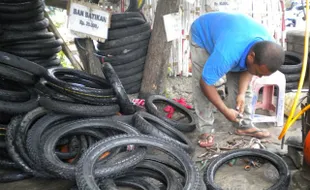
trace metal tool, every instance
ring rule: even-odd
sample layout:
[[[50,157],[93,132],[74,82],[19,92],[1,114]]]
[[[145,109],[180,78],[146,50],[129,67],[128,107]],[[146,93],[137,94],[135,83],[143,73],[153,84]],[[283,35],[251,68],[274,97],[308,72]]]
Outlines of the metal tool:
[[[249,160],[248,164],[244,167],[244,170],[249,171],[250,171],[252,167],[256,168],[260,168],[261,167],[261,163],[253,161],[254,160]]]

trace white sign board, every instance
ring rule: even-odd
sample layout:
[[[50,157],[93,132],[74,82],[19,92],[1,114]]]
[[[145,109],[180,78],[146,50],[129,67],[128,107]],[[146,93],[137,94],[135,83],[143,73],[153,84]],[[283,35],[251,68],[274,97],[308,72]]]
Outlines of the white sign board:
[[[163,16],[165,29],[166,33],[166,37],[168,42],[174,40],[174,39],[178,39],[181,35],[181,18],[180,13],[173,13],[171,14],[165,15]]]
[[[95,40],[103,41],[108,38],[108,29],[110,26],[110,19],[111,15],[110,13],[103,10],[98,6],[94,4],[82,2],[72,1],[69,9],[68,28],[74,33],[81,37],[89,37]]]
[[[193,4],[195,3],[195,0],[186,0],[188,3]]]

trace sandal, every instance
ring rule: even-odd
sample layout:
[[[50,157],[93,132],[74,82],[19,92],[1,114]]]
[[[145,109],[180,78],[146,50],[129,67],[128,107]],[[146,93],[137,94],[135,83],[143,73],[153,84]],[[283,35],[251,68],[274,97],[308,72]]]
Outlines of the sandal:
[[[267,138],[271,136],[269,132],[265,130],[263,130],[256,128],[256,130],[251,132],[242,132],[240,131],[244,131],[246,130],[236,129],[234,133],[237,135],[244,136],[249,136],[254,137],[259,139],[266,138]]]
[[[199,146],[203,148],[210,147],[212,147],[214,144],[214,136],[210,134],[206,133],[205,133],[201,135],[200,135],[199,139],[200,139],[198,142]]]

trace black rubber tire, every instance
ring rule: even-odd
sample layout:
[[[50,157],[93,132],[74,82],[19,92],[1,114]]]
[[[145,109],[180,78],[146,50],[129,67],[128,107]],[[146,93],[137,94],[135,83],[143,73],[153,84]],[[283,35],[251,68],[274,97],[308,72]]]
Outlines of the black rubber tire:
[[[257,149],[241,149],[239,150],[234,150],[220,155],[214,159],[211,160],[204,173],[204,178],[203,178],[208,190],[219,190],[223,188],[221,188],[215,184],[214,179],[217,170],[224,164],[230,160],[236,158],[248,156],[253,157],[257,157],[265,159],[275,166],[277,169],[279,173],[279,178],[278,182],[277,182],[267,189],[270,190],[287,190],[289,186],[290,180],[290,172],[287,165],[283,159],[277,155],[271,152],[265,150]]]
[[[55,36],[54,35],[52,32],[46,32],[45,30],[39,31],[24,32],[18,31],[14,32],[10,31],[11,32],[5,32],[2,34],[2,38],[0,39],[0,43],[6,44],[7,43],[13,43],[19,41],[24,41],[40,39],[49,39]]]
[[[196,126],[195,117],[192,112],[177,102],[163,96],[159,95],[152,95],[148,97],[145,102],[145,106],[148,112],[154,115],[163,120],[177,129],[184,132],[190,132],[194,130],[195,130]],[[168,118],[164,116],[159,112],[158,112],[157,108],[154,103],[157,101],[163,101],[174,107],[178,111],[182,112],[190,121],[189,123],[181,123]]]
[[[112,64],[113,67],[116,72],[123,72],[124,70],[128,70],[134,68],[145,64],[146,56],[142,57],[136,60],[129,63],[124,64],[120,65],[114,65]]]
[[[7,90],[3,90],[0,86],[0,100],[4,101],[15,102],[22,102],[28,100],[29,100],[30,96],[30,94],[26,91],[19,91]]]
[[[7,51],[18,51],[25,50],[23,51],[31,50],[35,50],[46,49],[44,50],[45,52],[47,48],[48,49],[62,47],[60,46],[64,43],[62,41],[58,39],[59,40],[55,40],[51,41],[49,40],[45,42],[37,44],[36,43],[22,44],[16,44],[8,46],[4,46],[4,49]],[[27,54],[26,56],[30,57],[28,56],[31,56]],[[45,57],[44,55],[43,57]]]
[[[7,65],[1,64],[0,65],[0,75],[2,78],[10,80],[27,85],[33,85],[37,82],[38,78],[31,74],[20,69],[15,68]]]
[[[288,74],[285,74],[286,82],[296,82],[300,80],[300,73],[292,73]]]
[[[64,81],[68,82],[70,84],[77,84],[81,86],[86,86],[92,88],[101,88],[101,85],[93,81],[81,78],[77,76],[65,74],[58,74],[57,78]]]
[[[58,124],[58,125],[62,123],[71,119],[73,117],[70,117],[66,115],[60,115],[53,113],[49,113],[38,120],[32,127],[28,132],[27,137],[26,143],[26,147],[29,157],[35,164],[35,165],[30,166],[35,169],[41,174],[46,174],[47,176],[51,176],[51,174],[47,174],[42,165],[40,157],[40,149],[39,149],[41,141],[42,136],[45,131],[53,126],[53,125]]]
[[[110,55],[114,56],[129,53],[127,52],[133,51],[142,47],[144,47],[148,46],[149,42],[149,39],[146,39],[144,40],[130,44],[121,47],[113,48],[104,50],[100,51],[102,50],[97,51],[98,54],[106,56]]]
[[[124,86],[126,90],[134,88],[139,87],[141,86],[142,80],[137,80],[139,81],[131,82],[133,83],[124,84]]]
[[[139,81],[141,81],[143,77],[143,73],[142,72],[135,75],[123,78],[120,78],[121,81],[123,85],[124,86],[128,84],[133,83]]]
[[[65,160],[72,159],[78,156],[79,152],[80,151],[76,152],[78,151],[74,152],[57,152],[55,153],[57,157],[61,160]]]
[[[0,168],[3,169],[20,169],[20,166],[18,165],[13,161],[6,159],[0,158]]]
[[[173,155],[179,162],[186,172],[186,183],[183,188],[185,190],[196,190],[200,189],[200,177],[198,169],[193,162],[189,156],[184,150],[167,140],[150,136],[140,135],[118,135],[120,136],[111,137],[101,141],[90,147],[85,153],[78,163],[76,173],[76,178],[77,184],[80,189],[87,190],[97,190],[101,189],[97,185],[93,173],[95,164],[98,158],[102,153],[119,146],[128,145],[148,146],[152,146],[160,149]]]
[[[165,185],[166,186],[165,190],[178,190],[183,188],[181,184],[179,182],[174,173],[165,165],[155,161],[149,160],[144,160],[136,166],[134,170],[125,173],[123,177],[121,178],[129,176],[134,177],[138,176],[139,177],[150,177],[155,179],[159,181]],[[158,174],[160,175],[155,175]]]
[[[57,142],[61,137],[65,136],[72,131],[80,129],[85,129],[89,128],[94,129],[96,128],[101,129],[105,128],[118,130],[128,134],[139,134],[138,130],[124,123],[120,122],[115,122],[110,120],[95,118],[93,119],[85,119],[77,120],[70,122],[64,124],[58,127],[55,127],[48,131],[44,134],[41,140],[40,148],[41,154],[41,160],[46,169],[58,176],[65,179],[75,179],[75,166],[62,162],[54,156],[55,152],[54,148]],[[125,157],[125,161],[123,160],[116,163],[114,161],[113,165],[101,165],[95,173],[96,177],[98,175],[100,176],[104,174],[110,173],[121,172],[126,170],[129,168],[134,166],[140,162],[144,157],[146,152],[143,148],[143,151],[137,151],[139,154],[136,159],[129,160]]]
[[[35,85],[35,88],[36,92],[42,96],[46,96],[51,98],[55,100],[63,101],[68,102],[72,102],[70,103],[76,102],[75,99],[72,98],[65,95],[61,93],[59,93],[53,89],[49,83],[43,79],[39,79],[41,80]]]
[[[3,124],[7,125],[10,121],[14,115],[15,114],[9,114],[4,112],[0,112],[0,123]],[[2,153],[0,148],[0,155]]]
[[[13,102],[24,102],[30,99],[30,93],[22,86],[18,83],[11,81],[3,79],[0,79],[0,100],[4,101]]]
[[[146,22],[144,18],[136,17],[128,17],[121,20],[117,20],[116,22],[116,20],[111,22],[110,30],[123,28],[130,27],[143,24]],[[113,19],[113,14],[112,17]]]
[[[102,106],[90,105],[73,103],[58,101],[45,97],[41,97],[39,101],[40,105],[41,105],[46,108],[46,109],[51,110],[57,113],[67,114],[77,116],[103,116],[116,115],[120,110],[120,109],[118,105],[110,105]]]
[[[93,143],[90,144],[88,140],[90,136],[91,137],[94,138],[98,140],[105,138],[105,135],[102,133],[98,131],[90,129],[80,129],[82,130],[73,131],[69,134],[67,135],[72,136],[78,136],[80,140],[80,145],[81,147],[79,151],[70,151],[66,153],[58,152],[60,151],[55,151],[55,155],[57,156],[59,160],[67,159],[71,159],[74,158],[74,159],[72,163],[74,165],[81,156],[87,149],[87,148],[93,144]],[[57,144],[56,142],[56,144],[55,147]]]
[[[6,147],[9,154],[12,160],[21,168],[31,175],[32,175],[33,171],[21,157],[17,151],[15,145],[16,136],[16,132],[22,120],[22,116],[17,116],[13,118],[7,127],[6,134]]]
[[[68,102],[84,103],[94,105],[110,105],[117,104],[117,99],[115,96],[103,97],[94,97],[76,93],[72,93],[69,91],[60,88],[56,88],[50,83],[41,79],[36,85],[37,88],[48,96],[55,100],[58,100]],[[59,76],[59,79],[64,80],[69,83],[74,82],[72,83],[83,84],[83,83],[88,85],[85,85],[91,87],[96,87],[100,88],[100,86],[96,84],[91,81],[85,81],[85,80],[70,76]]]
[[[0,177],[0,183],[5,183],[19,181],[31,178],[32,176],[30,174],[26,173],[20,171],[20,172],[17,171],[12,173],[6,174],[1,174]]]
[[[298,89],[298,85],[299,81],[295,81],[297,82],[287,82],[286,85],[286,91],[295,90],[293,89]]]
[[[1,101],[0,99],[0,112],[3,112],[11,114],[19,114],[26,113],[38,107],[39,105],[39,97],[34,91],[30,91],[31,97],[30,95],[30,99],[24,102],[15,102]]]
[[[155,136],[161,138],[162,138],[173,141],[174,143],[183,148],[186,152],[191,153],[194,151],[194,146],[190,140],[182,133],[162,120],[146,112],[140,111],[135,114],[133,118],[135,125],[135,126],[142,134]],[[157,125],[152,125],[155,123]]]
[[[22,3],[30,1],[28,0],[16,0],[13,2],[10,0],[1,0],[2,3],[7,3],[9,4],[14,3],[12,4],[18,3]]]
[[[300,73],[302,66],[302,59],[301,55],[294,52],[288,51],[286,51],[285,54],[285,60],[284,64],[280,67],[279,71],[280,71],[285,74],[292,73]]]
[[[148,47],[146,46],[129,52],[125,54],[122,54],[114,56],[102,56],[97,54],[101,62],[101,63],[108,62],[112,65],[120,65],[128,63],[136,60],[142,57],[146,56]],[[98,53],[100,53],[99,51]]]
[[[41,39],[39,38],[27,39],[23,39],[16,41],[4,43],[3,42],[2,46],[12,45],[25,44],[32,44],[37,43],[35,44],[42,43],[51,42],[56,40],[54,35],[46,38]],[[27,59],[31,57],[23,57]],[[18,32],[20,31],[15,31]],[[36,58],[38,58],[37,56]]]
[[[68,92],[64,90],[54,89],[62,93],[67,97],[73,99],[73,101],[73,102],[82,104],[94,105],[101,106],[107,106],[114,105],[118,103],[116,96],[113,96],[105,98],[99,97],[100,98],[94,97],[81,95],[72,93],[68,93]],[[72,102],[72,101],[68,101],[71,102]],[[61,99],[60,101],[62,101]]]
[[[5,30],[14,31],[34,31],[46,29],[49,25],[49,22],[47,18],[44,18],[44,19],[40,21],[36,21],[24,23],[13,23],[3,24],[2,26]]]
[[[0,21],[4,21],[2,22],[7,23],[11,21],[17,22],[21,20],[25,21],[28,20],[35,18],[41,14],[43,14],[45,6],[43,5],[40,6],[34,9],[29,10],[25,12],[18,12],[18,14],[15,12],[8,13],[0,12]]]
[[[154,155],[148,154],[145,158],[146,162],[147,160],[151,160],[151,161],[160,163],[166,166],[172,170],[176,172],[181,176],[185,177],[186,174],[184,170],[182,169],[181,165],[174,160],[166,159],[168,158],[163,158],[162,156],[158,155]],[[183,182],[182,184],[184,185]]]
[[[32,61],[35,62],[44,62],[42,61],[47,62],[52,61],[56,59],[57,59],[57,55],[52,55],[54,56],[46,57],[27,57],[27,59]]]
[[[139,12],[124,12],[122,13],[113,13],[111,16],[111,22],[115,22],[129,18],[143,18],[143,15]]]
[[[126,37],[131,36],[135,34],[144,32],[152,30],[151,29],[151,27],[149,23],[145,23],[143,24],[124,28],[109,30],[108,36],[108,40],[114,40]]]
[[[90,75],[82,71],[72,69],[57,67],[59,68],[54,68],[48,69],[47,75],[44,77],[48,82],[52,83],[56,87],[61,89],[66,90],[72,93],[75,93],[87,96],[100,97],[105,98],[110,97],[114,94],[113,90],[107,82],[103,78],[95,76],[96,75]],[[94,88],[82,86],[79,84],[68,83],[57,78],[58,74],[66,74],[75,76],[80,78],[83,79],[91,81],[100,85],[103,88]]]
[[[126,11],[127,12],[131,12],[140,11],[142,8],[145,2],[145,0],[130,0],[130,3]]]
[[[0,5],[0,12],[7,13],[26,12],[30,10],[35,9],[41,6],[43,1],[39,0],[35,0],[37,1],[28,1],[17,3],[16,2],[6,3],[1,2]]]
[[[1,63],[17,68],[21,70],[26,71],[34,75],[41,76],[43,76],[47,71],[45,68],[35,63],[21,57],[19,57],[15,55],[0,51],[0,63]]]
[[[16,148],[19,153],[21,157],[29,167],[30,167],[36,164],[29,158],[29,157],[28,153],[26,149],[26,143],[27,135],[28,131],[33,124],[40,118],[44,116],[44,115],[48,113],[47,110],[41,107],[39,107],[29,112],[25,115],[21,121],[19,126],[17,130],[16,131],[16,136],[19,137],[15,139],[15,142]],[[32,168],[31,173],[35,176],[39,176]],[[27,168],[23,168],[24,171],[28,173]]]
[[[144,64],[127,70],[123,70],[119,72],[117,70],[116,72],[120,79],[121,78],[125,78],[130,76],[135,75],[142,73],[143,73],[144,69]]]
[[[18,56],[22,57],[27,56],[39,56],[46,57],[51,56],[56,54],[62,50],[62,47],[60,46],[53,48],[45,48],[37,49],[21,50],[12,50],[7,49],[7,52],[12,53],[13,53]]]
[[[127,94],[132,94],[139,93],[141,87],[142,86],[138,85],[131,88],[127,89],[126,90]]]
[[[120,106],[121,113],[127,115],[135,113],[135,108],[133,104],[130,100],[120,80],[114,70],[112,66],[108,63],[104,63],[102,69],[104,75],[108,81],[112,86],[116,95],[118,101]]]
[[[137,42],[147,39],[149,39],[151,35],[151,31],[145,31],[147,32],[138,33],[131,36],[129,36],[122,38],[114,40],[110,40],[106,41],[103,43],[98,43],[97,46],[98,49],[103,50],[113,48],[121,47],[125,45],[131,44]]]
[[[115,180],[115,184],[118,186],[129,187],[136,189],[147,190],[160,190],[160,188],[154,184],[152,183],[148,180],[142,177],[126,177],[121,179]]]

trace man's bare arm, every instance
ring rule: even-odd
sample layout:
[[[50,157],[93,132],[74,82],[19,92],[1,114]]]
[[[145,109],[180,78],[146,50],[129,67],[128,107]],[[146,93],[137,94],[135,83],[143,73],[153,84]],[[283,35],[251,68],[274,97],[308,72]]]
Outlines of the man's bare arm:
[[[253,75],[248,72],[249,71],[245,71],[240,74],[239,84],[239,88],[238,95],[245,95],[246,91],[251,80]]]
[[[228,108],[224,103],[221,98],[217,91],[217,89],[213,86],[208,85],[202,80],[204,79],[200,79],[200,86],[204,94],[215,107],[229,120],[232,121],[236,121],[236,120],[238,113],[236,110]]]
[[[202,90],[204,94],[209,100],[220,112],[224,113],[228,109],[226,105],[225,105],[217,91],[217,89],[213,86],[207,85],[201,78],[200,83],[200,85]]]

